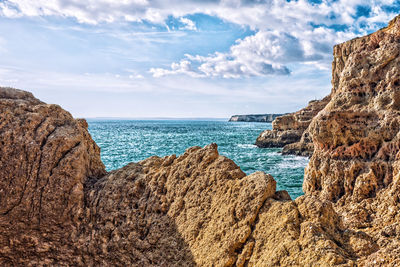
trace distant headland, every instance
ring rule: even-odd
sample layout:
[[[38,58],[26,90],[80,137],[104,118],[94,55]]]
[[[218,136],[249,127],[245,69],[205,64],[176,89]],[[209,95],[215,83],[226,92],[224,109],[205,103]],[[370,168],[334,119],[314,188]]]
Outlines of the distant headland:
[[[229,122],[272,122],[276,118],[286,114],[250,114],[248,115],[233,115],[229,120]]]

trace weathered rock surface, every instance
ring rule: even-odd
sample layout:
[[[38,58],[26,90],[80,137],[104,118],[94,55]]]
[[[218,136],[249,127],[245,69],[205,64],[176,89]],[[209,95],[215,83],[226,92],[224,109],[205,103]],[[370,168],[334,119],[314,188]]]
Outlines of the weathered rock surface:
[[[231,160],[219,155],[215,143],[203,148],[197,147],[189,148],[182,156],[153,157],[138,163],[132,163],[116,171],[106,173],[99,157],[99,150],[88,134],[86,121],[73,119],[70,114],[55,105],[44,104],[28,93],[1,87],[0,94],[1,122],[0,126],[1,154],[1,163],[0,265],[30,265],[127,266],[243,266],[247,264],[258,266],[320,264],[330,262],[353,263],[348,252],[333,245],[339,237],[338,218],[329,202],[325,203],[300,199],[295,204],[285,191],[276,192],[276,183],[272,177],[261,172],[257,172],[247,176]],[[322,218],[313,215],[323,212],[328,214]],[[315,239],[314,232],[321,236]],[[313,221],[305,221],[309,216]]]
[[[266,130],[260,134],[255,143],[258,147],[264,148],[273,147],[283,147],[283,154],[294,154],[306,156],[311,156],[313,149],[312,140],[311,140],[307,129],[313,118],[317,115],[319,111],[323,109],[330,99],[330,97],[328,96],[321,100],[314,100],[309,102],[308,106],[299,111],[278,117],[272,123],[273,130]]]
[[[347,244],[340,236],[340,226],[335,224],[338,218],[330,203],[317,200],[299,199],[294,203],[286,191],[276,192],[276,183],[272,177],[261,172],[257,172],[247,176],[231,160],[219,155],[215,143],[204,148],[196,147],[190,148],[182,156],[153,157],[138,163],[132,163],[116,171],[106,173],[99,157],[99,149],[91,139],[84,120],[76,120],[59,106],[44,104],[27,92],[6,88],[0,88],[0,117],[1,163],[0,266],[59,265],[90,266],[213,266],[235,266],[255,265],[259,266],[321,264],[329,262],[354,263],[350,253],[344,249],[333,245],[338,239],[343,244]],[[321,218],[314,214],[328,213]],[[311,217],[313,221],[304,220]]]
[[[272,177],[261,172],[247,176],[230,160],[219,155],[215,144],[204,148],[192,147],[179,157],[173,155],[165,158],[152,157],[139,163],[132,163],[118,170],[106,174],[99,156],[99,150],[88,134],[86,121],[73,119],[70,114],[58,106],[44,104],[26,92],[1,87],[0,92],[1,123],[0,128],[1,151],[0,164],[1,168],[0,265],[56,265],[105,266],[109,265],[166,266],[242,266],[248,263],[257,265],[284,263],[288,248],[299,255],[285,261],[300,264],[304,262],[300,251],[307,251],[299,241],[300,235],[309,231],[309,227],[301,231],[302,215],[296,205],[284,191],[276,192],[276,183]],[[328,259],[322,254],[314,262],[322,262]],[[285,236],[285,243],[275,243],[282,239],[281,235]],[[308,239],[305,243],[315,244],[314,240]]]
[[[367,36],[349,41],[334,47],[333,76],[332,82],[333,86],[331,102],[311,121],[309,132],[315,147],[314,153],[306,170],[303,188],[307,195],[314,195],[320,199],[332,201],[337,212],[341,214],[344,226],[349,229],[360,230],[369,235],[379,247],[377,251],[359,262],[366,265],[389,265],[394,266],[400,264],[399,236],[400,192],[399,160],[400,136],[400,19],[398,15],[386,28]]]
[[[110,173],[94,184],[88,191],[88,218],[87,241],[90,254],[86,261],[102,265],[112,262],[118,264],[135,263],[142,266],[151,265],[173,265],[180,266],[197,265],[208,266],[212,264],[219,266],[229,266],[234,265],[243,246],[247,242],[260,210],[266,199],[275,195],[275,182],[272,177],[260,172],[247,176],[230,160],[218,154],[216,144],[204,148],[194,147],[179,157],[172,156],[163,158],[153,157],[138,163],[132,163],[121,169]]]
[[[43,264],[53,260],[62,262],[64,258],[70,258],[75,251],[74,244],[70,242],[70,236],[77,235],[84,204],[84,182],[89,177],[98,177],[105,174],[104,166],[100,160],[99,149],[89,135],[86,122],[81,120],[74,120],[70,114],[56,105],[48,105],[36,99],[28,92],[7,88],[0,88],[0,95],[0,233],[0,265],[26,264],[39,261]]]
[[[259,172],[246,176],[231,160],[219,155],[215,144],[190,148],[181,156],[155,157],[106,173],[100,160],[99,149],[90,137],[85,120],[76,120],[58,106],[45,104],[26,92],[0,87],[0,266],[66,265],[71,266],[332,266],[398,266],[400,262],[400,136],[398,94],[400,90],[400,16],[386,28],[366,37],[355,39],[335,47],[332,99],[312,120],[308,128],[309,137],[314,143],[314,152],[306,171],[304,185],[305,195],[292,201],[286,191],[276,191],[276,183],[270,175]]]
[[[284,115],[285,114],[250,114],[248,115],[234,115],[228,120],[231,122],[270,122],[274,121],[277,117]]]

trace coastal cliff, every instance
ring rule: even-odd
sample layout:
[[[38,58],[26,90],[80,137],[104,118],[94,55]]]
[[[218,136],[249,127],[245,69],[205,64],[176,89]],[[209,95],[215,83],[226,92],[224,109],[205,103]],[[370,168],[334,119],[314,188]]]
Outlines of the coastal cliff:
[[[272,176],[259,172],[246,176],[234,162],[218,154],[215,143],[203,148],[197,147],[189,148],[182,156],[153,157],[137,163],[131,163],[121,169],[106,173],[100,158],[99,149],[90,137],[85,120],[76,120],[59,106],[46,104],[33,97],[30,93],[9,88],[0,88],[0,142],[0,183],[0,266],[30,265],[117,266],[135,265],[140,266],[243,266],[247,264],[270,265],[314,262],[319,263],[340,259],[345,262],[350,261],[341,256],[341,250],[329,252],[313,252],[318,245],[309,227],[302,229],[303,218],[311,217],[317,224],[321,219],[309,212],[319,213],[320,208],[332,217],[332,207],[318,204],[309,208],[310,201],[300,200],[295,204],[286,191],[276,191],[276,183]],[[328,222],[320,221],[330,231],[337,231],[336,226]],[[286,257],[288,250],[292,253],[292,257]],[[322,234],[326,231],[319,228],[318,233]],[[322,240],[331,240],[328,235]]]
[[[259,172],[246,176],[234,162],[218,154],[215,143],[203,148],[197,147],[189,148],[182,156],[153,157],[137,163],[131,163],[120,169],[106,173],[100,158],[99,149],[90,137],[85,120],[76,120],[67,112],[56,105],[48,105],[36,99],[28,92],[7,88],[0,88],[0,140],[2,144],[0,152],[0,202],[2,210],[0,214],[0,266],[31,265],[116,266],[136,265],[141,266],[233,266],[257,265],[261,266],[321,264],[338,262],[351,264],[355,261],[345,247],[330,247],[339,239],[342,244],[351,247],[340,235],[339,219],[329,201],[321,201],[316,198],[302,198],[292,201],[286,191],[276,191],[276,183],[272,176]],[[355,233],[347,233],[346,238],[354,237]]]
[[[220,155],[215,144],[190,148],[181,156],[153,157],[108,173],[100,159],[100,150],[91,138],[85,120],[77,120],[57,105],[48,105],[33,97],[31,93],[9,88],[0,88],[0,266],[56,265],[91,266],[303,266],[396,266],[400,264],[400,136],[400,81],[400,17],[397,17],[385,28],[373,34],[334,46],[333,89],[325,104],[317,104],[321,109],[312,118],[297,121],[309,121],[307,128],[287,117],[293,128],[308,131],[308,141],[312,141],[313,153],[306,171],[303,187],[305,195],[292,201],[286,191],[276,191],[276,183],[272,176],[259,171],[246,176],[234,162]],[[281,123],[276,130],[285,128]]]
[[[283,147],[283,154],[294,154],[306,156],[311,156],[313,149],[312,141],[309,136],[308,127],[312,120],[326,105],[330,100],[330,95],[321,100],[314,100],[309,102],[308,106],[296,112],[278,117],[272,122],[272,130],[266,130],[261,133],[256,140],[255,144],[260,148],[279,147]]]
[[[248,115],[233,115],[229,120],[229,122],[270,122],[274,121],[277,117],[284,115],[285,114],[250,114]]]
[[[400,142],[400,15],[390,22],[388,27],[365,37],[352,40],[334,47],[333,80],[332,101],[313,119],[309,129],[315,149],[305,173],[303,189],[307,195],[313,195],[321,199],[332,201],[337,210],[342,214],[344,226],[355,229],[362,229],[374,239],[377,245],[384,248],[369,256],[365,261],[390,262],[395,258],[398,266],[400,252],[399,248],[400,218],[399,206],[400,200],[400,156],[399,152]]]

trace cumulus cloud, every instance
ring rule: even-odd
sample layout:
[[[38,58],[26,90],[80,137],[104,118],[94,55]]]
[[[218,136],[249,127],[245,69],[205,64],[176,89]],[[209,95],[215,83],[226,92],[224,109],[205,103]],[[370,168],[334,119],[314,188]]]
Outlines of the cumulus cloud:
[[[231,47],[229,53],[221,53],[217,52],[208,56],[194,56],[186,54],[184,59],[177,63],[173,63],[170,69],[154,68],[150,70],[154,77],[160,77],[175,74],[186,74],[193,77],[215,77],[232,78],[261,76],[273,74],[282,75],[286,75],[290,73],[289,69],[282,64],[293,62],[311,61],[323,58],[319,53],[307,54],[300,44],[298,39],[285,33],[260,31],[254,35],[246,37],[242,40],[238,40],[236,44]]]
[[[186,16],[193,14],[200,13],[218,17],[225,21],[246,26],[254,30],[255,34],[238,41],[225,53],[216,52],[208,56],[187,55],[167,68],[151,68],[150,72],[156,77],[179,74],[188,75],[192,77],[217,77],[232,78],[258,76],[274,74],[286,74],[290,73],[288,65],[295,63],[313,64],[320,68],[329,68],[331,57],[332,45],[377,29],[393,17],[400,7],[398,0],[341,0],[331,1],[325,0],[315,3],[305,0],[290,1],[274,0],[238,0],[206,1],[190,0],[186,1],[170,0],[126,0],[122,1],[104,0],[89,0],[84,3],[76,0],[6,0],[0,3],[0,15],[8,17],[31,16],[54,16],[71,17],[81,23],[94,24],[124,21],[148,22],[163,25],[170,16],[177,18],[181,25],[180,30],[197,30],[195,22]]]
[[[187,18],[182,17],[181,16],[180,21],[184,26],[179,29],[188,30],[197,30],[195,23],[191,20]]]
[[[321,69],[328,69],[330,64],[331,48],[333,43],[354,37],[354,33],[342,34],[335,33],[333,30],[322,28],[315,28],[315,29],[303,32],[303,35],[296,37],[290,34],[276,31],[258,31],[255,35],[249,36],[241,40],[237,40],[228,53],[223,53],[217,52],[208,56],[192,55],[186,54],[184,59],[179,62],[172,64],[170,69],[154,68],[150,70],[154,77],[161,77],[169,75],[185,74],[194,77],[215,77],[232,78],[249,77],[273,75],[286,75],[290,74],[290,69],[285,65],[295,63],[312,64]]]
[[[312,3],[304,0],[288,1],[229,1],[230,5],[220,5],[215,11],[215,15],[232,22],[243,25],[247,25],[256,30],[255,34],[238,41],[233,45],[228,53],[217,53],[207,56],[198,56],[185,55],[185,58],[173,66],[190,66],[190,72],[182,68],[168,69],[157,69],[157,73],[152,72],[154,77],[161,77],[166,75],[181,74],[197,75],[201,77],[214,77],[233,78],[259,76],[275,74],[289,74],[288,64],[299,63],[310,65],[326,70],[330,69],[333,45],[355,37],[375,30],[391,19],[395,14],[391,12],[384,11],[383,6],[389,6],[395,2],[390,0],[374,1],[357,0],[343,1],[323,1],[319,4]],[[366,10],[365,14],[358,14],[360,10]],[[199,63],[197,68],[195,63]]]
[[[369,6],[373,11],[368,22],[373,23],[382,18],[382,11],[376,10],[381,7],[394,5],[397,0],[343,0],[329,1],[325,0],[318,4],[303,0],[292,1],[272,0],[268,1],[258,0],[237,0],[207,1],[189,0],[185,1],[175,0],[126,0],[122,1],[104,0],[88,0],[84,2],[75,0],[5,0],[0,3],[1,14],[8,17],[23,16],[59,16],[75,18],[78,22],[95,24],[103,22],[128,21],[146,21],[163,24],[168,16],[183,17],[189,14],[201,13],[219,17],[227,21],[243,25],[248,25],[254,29],[287,27],[296,29],[296,24],[312,21],[328,24],[352,24],[357,20],[356,15],[359,6]],[[182,19],[183,23],[188,22],[189,28],[191,24],[187,19]]]

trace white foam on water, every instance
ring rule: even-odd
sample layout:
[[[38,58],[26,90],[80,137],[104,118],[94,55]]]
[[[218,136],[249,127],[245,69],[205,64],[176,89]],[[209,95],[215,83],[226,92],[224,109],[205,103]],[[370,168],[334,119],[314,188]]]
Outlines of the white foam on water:
[[[274,167],[278,169],[282,168],[286,169],[291,168],[305,168],[307,165],[309,161],[308,157],[296,156],[283,156],[283,160]]]
[[[256,148],[257,146],[253,144],[238,144],[236,145],[240,148]]]

